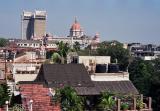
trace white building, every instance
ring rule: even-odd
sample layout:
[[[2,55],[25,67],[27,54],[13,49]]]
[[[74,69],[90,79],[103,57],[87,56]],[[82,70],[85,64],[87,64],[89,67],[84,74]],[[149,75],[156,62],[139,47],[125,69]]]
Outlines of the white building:
[[[39,69],[39,68],[41,64],[26,63],[17,63],[19,64],[16,63],[14,64],[13,65],[13,70],[12,70],[14,81],[15,79],[15,83],[18,83],[20,81],[34,81],[37,76]]]
[[[104,64],[108,65],[110,62],[110,56],[79,56],[78,59],[78,63],[80,63],[81,65],[81,63],[85,65],[86,68],[87,66],[88,71],[94,71],[95,72],[96,63],[97,64]]]
[[[116,73],[108,73],[107,70],[108,65],[111,63],[110,60],[110,56],[79,56],[78,59],[78,63],[81,63],[85,65],[85,66],[91,74],[90,76],[92,81],[129,81],[129,73],[127,72],[120,72],[120,71]],[[106,72],[104,73],[96,73],[96,65],[100,65],[98,64],[105,65],[106,65]]]

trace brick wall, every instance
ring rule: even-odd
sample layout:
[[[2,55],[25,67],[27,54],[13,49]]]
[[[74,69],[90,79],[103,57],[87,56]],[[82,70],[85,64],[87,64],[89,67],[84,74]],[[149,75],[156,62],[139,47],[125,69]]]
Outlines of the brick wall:
[[[60,109],[60,105],[53,105],[52,100],[51,102],[51,97],[49,95],[49,89],[44,87],[42,86],[44,85],[38,84],[20,84],[20,91],[22,95],[22,102],[24,107],[28,110],[29,110],[30,103],[28,102],[31,100],[33,100],[33,111],[61,111]]]
[[[0,111],[5,111],[5,108],[0,108]]]

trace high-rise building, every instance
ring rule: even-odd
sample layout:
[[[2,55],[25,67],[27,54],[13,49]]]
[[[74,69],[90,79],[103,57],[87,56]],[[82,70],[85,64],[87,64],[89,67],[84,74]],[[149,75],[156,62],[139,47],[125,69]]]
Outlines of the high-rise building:
[[[34,18],[34,32],[33,33],[34,39],[38,39],[44,37],[42,36],[46,35],[46,11],[35,11]]]
[[[45,35],[46,31],[46,20],[47,14],[46,16],[46,11],[35,11],[34,13],[32,12],[23,11],[22,16],[22,24],[21,29],[22,27],[21,31],[22,35],[21,34],[23,40],[24,39],[28,39],[26,40],[35,39],[40,39]]]
[[[21,16],[22,21],[20,22],[22,22],[21,25],[21,32],[22,36],[21,34],[22,38],[23,39],[27,39],[28,41],[31,37],[33,33],[33,29],[34,25],[33,27],[34,23],[33,25],[34,20],[33,17],[33,13],[31,12],[23,11],[22,15]]]

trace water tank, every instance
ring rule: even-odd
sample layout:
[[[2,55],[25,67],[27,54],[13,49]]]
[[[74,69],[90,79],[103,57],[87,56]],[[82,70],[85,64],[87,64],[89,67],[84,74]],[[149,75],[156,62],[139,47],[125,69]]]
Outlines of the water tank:
[[[119,65],[117,64],[109,64],[108,67],[108,73],[118,73],[119,71]]]
[[[96,73],[106,73],[107,71],[107,64],[97,64],[96,67]]]

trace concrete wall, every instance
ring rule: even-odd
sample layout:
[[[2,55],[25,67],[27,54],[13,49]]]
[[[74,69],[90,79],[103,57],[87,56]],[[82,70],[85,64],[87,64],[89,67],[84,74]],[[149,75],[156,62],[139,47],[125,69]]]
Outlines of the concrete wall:
[[[41,38],[45,35],[46,31],[46,20],[44,19],[39,19],[35,18],[34,25],[34,37],[40,37]]]
[[[13,69],[12,68],[13,77],[16,83],[20,81],[32,81],[37,77],[39,70],[40,69],[36,69],[36,66],[40,67],[40,64],[31,64],[33,65],[29,64],[21,63],[23,64],[14,64],[12,65]]]
[[[91,80],[94,81],[126,81],[127,80],[128,82],[129,78],[129,73],[125,72],[120,72],[122,73],[96,73],[92,75],[91,76]]]
[[[106,64],[110,63],[110,56],[79,56],[79,63],[84,63],[85,65],[89,65],[89,61],[91,61],[91,60],[97,64]]]
[[[79,56],[78,64],[79,63],[83,63],[87,68],[88,66],[88,71],[93,70],[91,69],[95,70],[96,63],[97,64],[109,64],[110,62],[110,56]]]
[[[156,56],[145,56],[141,57],[143,60],[153,60],[157,58]]]
[[[38,74],[15,74],[14,76],[15,80],[15,84],[16,83],[20,81],[34,81],[36,79],[37,75]]]

